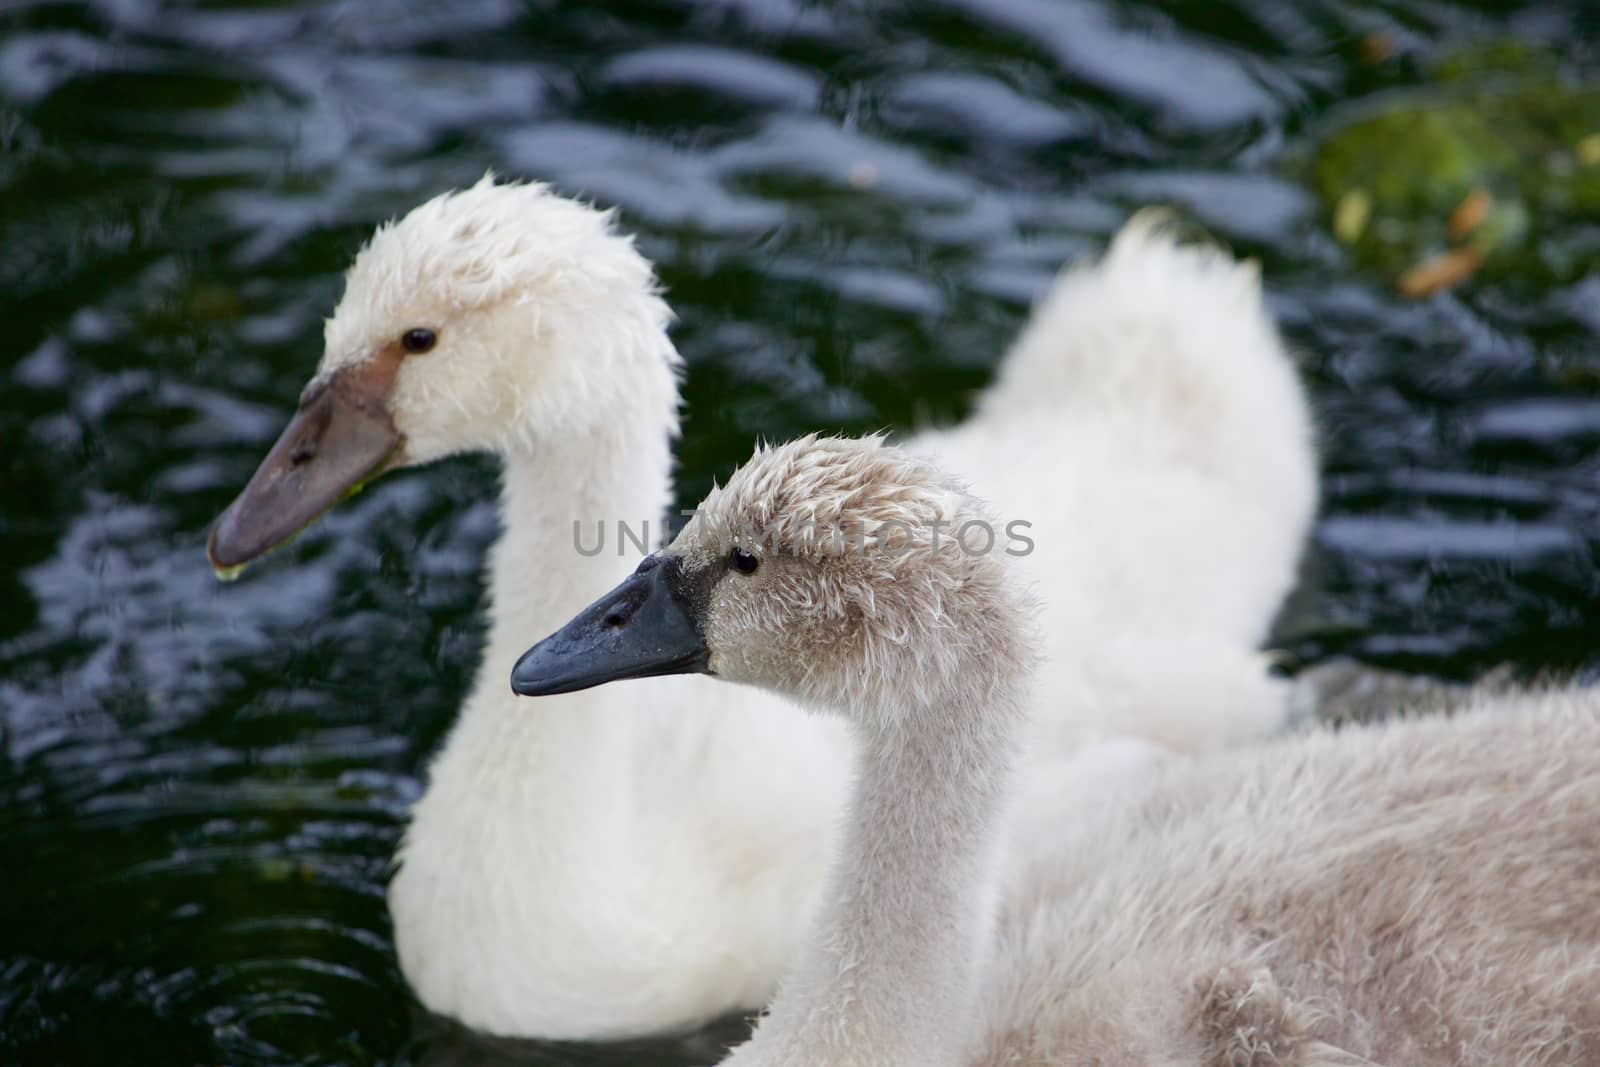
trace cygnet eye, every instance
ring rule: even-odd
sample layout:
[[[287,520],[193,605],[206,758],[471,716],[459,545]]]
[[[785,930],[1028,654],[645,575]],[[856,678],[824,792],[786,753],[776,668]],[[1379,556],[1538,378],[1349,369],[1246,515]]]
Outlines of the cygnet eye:
[[[409,353],[418,354],[430,351],[437,344],[437,334],[433,330],[425,328],[414,328],[405,332],[401,338],[402,347]]]
[[[759,558],[737,547],[731,550],[730,558],[731,566],[740,573],[746,575],[754,573],[759,565]]]

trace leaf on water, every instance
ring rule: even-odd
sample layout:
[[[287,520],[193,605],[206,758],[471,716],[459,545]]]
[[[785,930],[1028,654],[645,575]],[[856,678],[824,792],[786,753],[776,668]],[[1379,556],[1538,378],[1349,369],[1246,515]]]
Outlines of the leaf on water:
[[[1353,188],[1341,195],[1335,207],[1333,222],[1335,237],[1344,244],[1354,244],[1362,235],[1370,218],[1372,207],[1372,196],[1363,188]]]
[[[1397,281],[1397,287],[1401,294],[1412,299],[1420,299],[1454,287],[1469,279],[1483,265],[1484,253],[1480,248],[1468,245],[1435,255],[1416,264],[1402,274]]]
[[[1472,190],[1458,205],[1449,217],[1447,224],[1447,237],[1453,242],[1460,242],[1473,233],[1487,218],[1493,203],[1491,196],[1485,189],[1479,187]]]
[[[1575,156],[1581,165],[1588,167],[1600,165],[1600,133],[1595,133],[1581,138],[1575,147]]]
[[[1378,65],[1393,57],[1398,50],[1397,42],[1393,34],[1380,30],[1367,33],[1360,39],[1359,50],[1362,60],[1371,65]]]

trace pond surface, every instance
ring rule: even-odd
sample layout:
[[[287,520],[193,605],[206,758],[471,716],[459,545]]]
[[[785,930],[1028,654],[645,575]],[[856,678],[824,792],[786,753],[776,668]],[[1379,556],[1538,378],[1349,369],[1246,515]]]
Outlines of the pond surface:
[[[1137,205],[1173,203],[1264,268],[1274,307],[1297,346],[1324,433],[1325,504],[1305,582],[1278,639],[1304,663],[1338,653],[1413,671],[1467,678],[1507,661],[1526,673],[1593,669],[1600,612],[1600,279],[1486,282],[1417,302],[1349,260],[1293,163],[1329,122],[1405,93],[1437,50],[1460,40],[1514,36],[1549,50],[1569,77],[1600,75],[1600,22],[1588,0],[1520,4],[1251,0],[939,0],[916,7],[747,0],[704,3],[97,2],[0,4],[0,389],[0,1064],[683,1063],[714,1060],[718,1035],[631,1049],[538,1048],[480,1041],[417,1010],[396,970],[382,893],[404,812],[469,680],[480,635],[478,566],[494,527],[492,467],[471,458],[385,480],[230,587],[214,582],[202,552],[208,523],[243,484],[286,418],[315,359],[343,266],[374,223],[492,167],[620,207],[669,287],[689,368],[680,496],[692,502],[762,435],[901,427],[960,416],[1059,263],[1098,247]],[[1562,238],[1600,248],[1597,219],[1572,218]]]

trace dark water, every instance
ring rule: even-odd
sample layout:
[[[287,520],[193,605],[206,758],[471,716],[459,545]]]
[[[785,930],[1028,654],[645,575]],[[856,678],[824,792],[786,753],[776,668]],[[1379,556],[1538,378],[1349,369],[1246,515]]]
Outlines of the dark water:
[[[384,481],[232,587],[214,583],[201,552],[206,529],[274,437],[315,360],[342,266],[373,223],[491,166],[621,206],[670,288],[689,371],[681,495],[691,501],[753,441],[825,426],[855,431],[960,415],[1056,265],[1099,244],[1136,205],[1175,202],[1265,268],[1275,308],[1298,345],[1325,433],[1326,504],[1305,589],[1280,638],[1305,661],[1341,652],[1408,669],[1466,678],[1506,660],[1529,672],[1593,668],[1600,613],[1600,278],[1535,292],[1511,282],[1412,304],[1348,264],[1286,162],[1340,109],[1406,87],[1419,76],[1412,58],[1464,37],[1513,35],[1550,46],[1570,68],[1595,76],[1600,27],[1587,0],[1507,5],[1390,2],[945,0],[917,7],[750,0],[696,4],[207,2],[0,3],[0,532],[0,1064],[474,1063],[509,1055],[540,1063],[700,1062],[715,1058],[716,1037],[644,1050],[531,1049],[478,1042],[414,1009],[392,959],[382,888],[403,812],[468,680],[477,643],[478,561],[493,528],[491,469],[470,459]],[[1364,62],[1359,39],[1379,29],[1403,46],[1395,60]]]

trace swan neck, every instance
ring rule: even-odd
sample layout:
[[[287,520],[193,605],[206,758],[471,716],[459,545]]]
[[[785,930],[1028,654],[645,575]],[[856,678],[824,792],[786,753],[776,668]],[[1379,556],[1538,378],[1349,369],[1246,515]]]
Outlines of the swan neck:
[[[617,442],[607,448],[577,442],[543,443],[507,456],[501,496],[502,537],[494,547],[491,575],[495,630],[511,630],[526,646],[558,628],[661,546],[669,501],[672,458],[666,432],[658,432],[654,441]]]
[[[506,456],[500,505],[502,533],[492,550],[489,567],[490,629],[488,651],[480,671],[479,688],[507,695],[510,668],[526,648],[555,630],[637,566],[642,556],[660,545],[670,493],[670,432],[658,426],[653,434],[618,427],[616,440],[539,441]]]
[[[833,869],[813,937],[752,1044],[750,1063],[797,1064],[805,1063],[916,1064],[932,1067],[960,1064],[974,1006],[978,964],[991,929],[999,822],[1024,705],[1017,687],[971,681],[959,691],[925,703],[910,699],[877,722],[897,724],[862,730],[859,772],[841,856]]]

